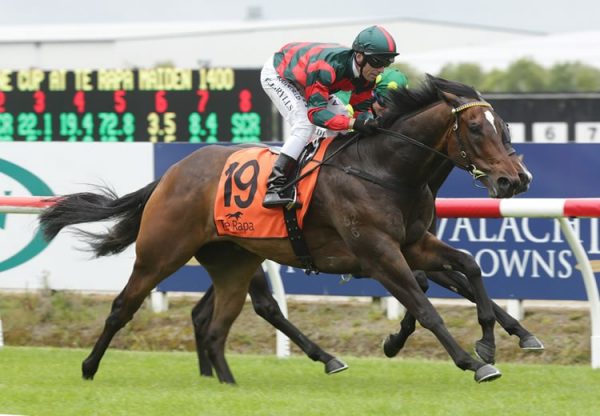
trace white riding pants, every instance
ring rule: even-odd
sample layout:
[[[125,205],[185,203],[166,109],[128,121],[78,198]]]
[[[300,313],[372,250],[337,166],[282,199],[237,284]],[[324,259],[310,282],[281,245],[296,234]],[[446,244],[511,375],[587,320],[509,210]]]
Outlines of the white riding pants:
[[[279,76],[273,65],[273,56],[267,60],[262,69],[260,78],[262,87],[290,127],[290,135],[284,143],[281,152],[297,160],[304,147],[311,141],[317,138],[328,136],[332,136],[345,131],[334,131],[316,126],[309,121],[307,113],[308,105],[303,93],[294,84]],[[342,101],[336,95],[329,95],[327,109],[335,114],[348,115],[348,110]]]

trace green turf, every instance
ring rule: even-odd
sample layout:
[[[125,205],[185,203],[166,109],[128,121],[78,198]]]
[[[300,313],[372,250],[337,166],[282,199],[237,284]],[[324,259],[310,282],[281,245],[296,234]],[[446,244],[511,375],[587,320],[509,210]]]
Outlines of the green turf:
[[[420,415],[600,415],[600,370],[593,370],[587,366],[524,365],[520,364],[498,365],[504,374],[502,378],[490,383],[478,384],[473,381],[473,373],[460,371],[449,362],[345,357],[351,369],[335,375],[325,376],[321,363],[314,363],[301,356],[280,360],[272,356],[230,356],[229,360],[239,386],[220,385],[215,379],[198,377],[195,354],[176,352],[128,352],[109,349],[94,381],[83,381],[80,376],[80,363],[89,350],[48,348],[6,347],[0,350],[0,413],[28,415],[162,415],[328,415]]]

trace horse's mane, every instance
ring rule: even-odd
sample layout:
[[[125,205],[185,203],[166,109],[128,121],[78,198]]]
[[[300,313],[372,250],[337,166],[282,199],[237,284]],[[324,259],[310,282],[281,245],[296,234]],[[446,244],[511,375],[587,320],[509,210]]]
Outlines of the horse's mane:
[[[402,116],[419,111],[442,99],[440,92],[447,92],[458,96],[477,99],[481,99],[480,94],[473,88],[464,84],[439,78],[428,74],[425,80],[417,88],[403,88],[388,91],[388,109],[383,118],[382,125],[387,126],[393,121]]]

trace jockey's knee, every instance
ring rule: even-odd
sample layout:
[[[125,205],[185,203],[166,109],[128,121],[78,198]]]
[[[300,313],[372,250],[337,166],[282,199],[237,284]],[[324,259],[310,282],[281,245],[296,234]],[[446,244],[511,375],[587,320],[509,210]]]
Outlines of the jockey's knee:
[[[296,160],[297,160],[302,151],[309,141],[316,129],[316,126],[310,123],[307,118],[306,123],[301,122],[295,123],[292,127],[292,132],[289,138],[287,139],[282,148],[282,152]]]

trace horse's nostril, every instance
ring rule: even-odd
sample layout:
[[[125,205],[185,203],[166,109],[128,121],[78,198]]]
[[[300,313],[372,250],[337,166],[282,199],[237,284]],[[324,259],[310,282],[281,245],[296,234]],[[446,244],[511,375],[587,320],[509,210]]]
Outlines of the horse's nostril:
[[[512,180],[506,177],[500,177],[497,181],[498,191],[499,189],[499,194],[505,196],[510,195],[514,195],[521,186],[521,181],[516,177]]]
[[[529,177],[527,174],[523,173],[519,173],[519,179],[521,183],[521,184],[525,185],[529,183],[530,181]]]
[[[510,185],[511,181],[507,178],[505,177],[499,177],[497,181],[498,186],[502,189],[507,189]]]

